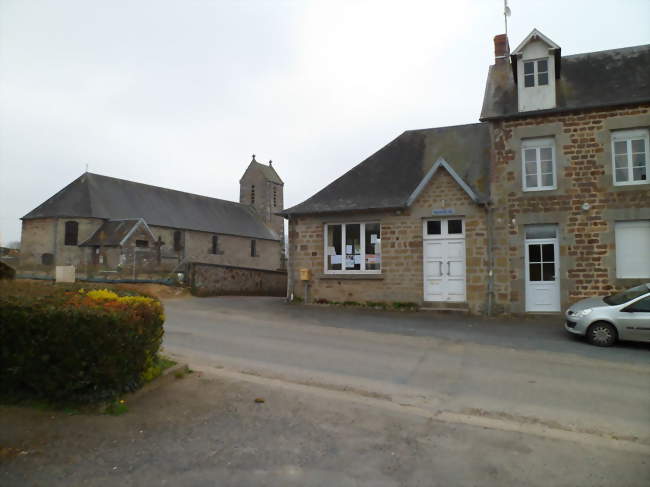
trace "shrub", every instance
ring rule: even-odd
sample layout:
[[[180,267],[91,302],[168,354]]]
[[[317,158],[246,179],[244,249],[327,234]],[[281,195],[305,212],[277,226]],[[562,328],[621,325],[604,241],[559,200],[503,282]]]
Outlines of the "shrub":
[[[162,339],[164,317],[161,303],[155,298],[140,296],[125,296],[120,291],[102,290],[86,291],[82,289],[43,285],[47,292],[41,292],[38,287],[18,285],[11,288],[4,286],[0,291],[0,390],[17,397],[25,396],[59,402],[87,402],[114,398],[121,393],[134,390],[141,385],[150,368],[155,366]]]

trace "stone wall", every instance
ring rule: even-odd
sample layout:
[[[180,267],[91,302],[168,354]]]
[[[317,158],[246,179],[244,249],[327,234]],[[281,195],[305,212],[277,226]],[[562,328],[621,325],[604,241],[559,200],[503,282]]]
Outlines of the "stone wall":
[[[104,220],[93,218],[45,218],[43,219],[35,219],[23,220],[22,225],[20,266],[24,268],[42,269],[51,267],[53,272],[53,265],[73,265],[78,266],[82,264],[84,259],[83,250],[76,245],[72,246],[65,245],[65,222],[70,221],[78,221],[78,243],[85,242],[101,225]],[[56,257],[52,266],[42,266],[42,255],[46,253],[52,254]]]
[[[559,229],[561,309],[582,298],[605,294],[640,283],[643,279],[617,279],[614,222],[621,220],[650,219],[650,184],[614,186],[612,172],[611,131],[621,129],[648,128],[650,124],[650,110],[648,105],[614,109],[595,109],[564,114],[529,117],[491,123],[494,152],[491,187],[494,207],[495,263],[495,288],[497,301],[506,311],[519,313],[525,310],[525,278],[524,225],[529,224],[557,224]],[[522,192],[521,140],[526,137],[554,137],[556,152],[557,190]],[[582,209],[585,203],[589,204],[589,210]]]
[[[142,228],[132,235],[124,249],[113,247],[102,248],[95,256],[95,248],[64,245],[65,221],[75,221],[79,223],[78,243],[84,243],[102,224],[104,220],[79,218],[69,219],[48,218],[44,219],[24,220],[22,230],[20,268],[24,271],[31,271],[48,274],[53,273],[55,265],[75,265],[78,271],[87,274],[115,271],[120,265],[128,275],[132,274],[133,250],[137,239],[151,240],[149,236]],[[280,269],[282,265],[282,241],[256,239],[256,256],[251,256],[251,238],[219,234],[219,250],[217,254],[212,254],[212,233],[187,230],[181,230],[183,248],[178,251],[174,250],[173,235],[176,229],[165,227],[150,226],[156,242],[149,241],[149,251],[139,250],[136,273],[152,273],[171,272],[184,262],[190,261],[275,270]],[[44,253],[56,255],[52,265],[47,266],[41,265],[41,258]],[[156,243],[159,237],[163,243],[160,253],[160,264],[156,253]]]
[[[289,227],[290,259],[294,295],[304,299],[304,285],[299,279],[299,269],[306,268],[311,270],[312,278],[309,284],[309,300],[350,301],[363,302],[370,301],[393,302],[397,301],[423,303],[423,220],[432,218],[432,208],[454,208],[456,217],[465,218],[466,235],[467,302],[471,311],[477,313],[483,310],[487,297],[487,238],[485,210],[474,202],[444,169],[440,168],[424,190],[408,210],[315,216],[297,216],[291,218]],[[324,274],[324,223],[351,223],[355,222],[379,222],[381,226],[381,274]]]
[[[287,276],[286,272],[202,263],[188,263],[187,268],[187,278],[194,294],[202,296],[219,295],[252,295],[275,296],[286,296]]]

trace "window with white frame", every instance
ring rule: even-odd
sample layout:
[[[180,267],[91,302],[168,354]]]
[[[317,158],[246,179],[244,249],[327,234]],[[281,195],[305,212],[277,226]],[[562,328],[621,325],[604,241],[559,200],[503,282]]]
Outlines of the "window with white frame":
[[[649,150],[648,135],[648,130],[641,129],[637,130],[617,131],[612,133],[612,152],[613,162],[614,184],[619,185],[643,184],[649,182],[648,177],[649,170],[648,155]]]
[[[530,87],[548,85],[548,59],[539,59],[541,60],[527,61],[523,62],[524,70],[524,87]]]
[[[522,171],[523,187],[524,191],[547,190],[556,189],[555,143],[553,138],[538,138],[522,140]]]
[[[325,225],[325,273],[381,273],[381,231],[379,223],[331,223]]]
[[[619,278],[650,278],[650,220],[640,220],[636,221],[615,222],[616,267],[616,276]]]

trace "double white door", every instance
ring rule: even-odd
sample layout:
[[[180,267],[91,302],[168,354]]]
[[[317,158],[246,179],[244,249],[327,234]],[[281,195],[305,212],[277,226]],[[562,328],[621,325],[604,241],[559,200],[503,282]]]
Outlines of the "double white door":
[[[424,229],[423,248],[423,261],[424,301],[437,302],[466,302],[466,260],[464,230],[463,225],[459,227],[461,233],[449,233],[446,227],[448,221],[442,220],[441,233],[433,235],[428,234],[426,224]]]

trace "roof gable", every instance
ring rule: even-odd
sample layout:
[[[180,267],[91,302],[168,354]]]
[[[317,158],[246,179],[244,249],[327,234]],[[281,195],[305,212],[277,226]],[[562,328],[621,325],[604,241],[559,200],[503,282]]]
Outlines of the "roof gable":
[[[87,240],[80,244],[80,246],[120,246],[124,244],[138,228],[143,227],[153,241],[155,237],[144,219],[109,220],[103,223]]]
[[[547,45],[549,49],[558,50],[562,48],[535,28],[526,37],[511,53],[513,55],[518,55],[522,54],[524,49],[529,42],[538,40],[543,42]]]
[[[283,182],[275,170],[272,165],[272,161],[267,165],[262,164],[255,160],[255,154],[253,157],[249,165],[240,180],[240,183],[246,178],[249,173],[255,171],[261,173],[264,178],[268,181],[276,184],[283,185]]]
[[[451,176],[454,180],[474,202],[479,202],[478,196],[456,172],[443,158],[439,158],[408,198],[406,202],[406,206],[411,206],[434,176],[439,168],[445,169]]]

